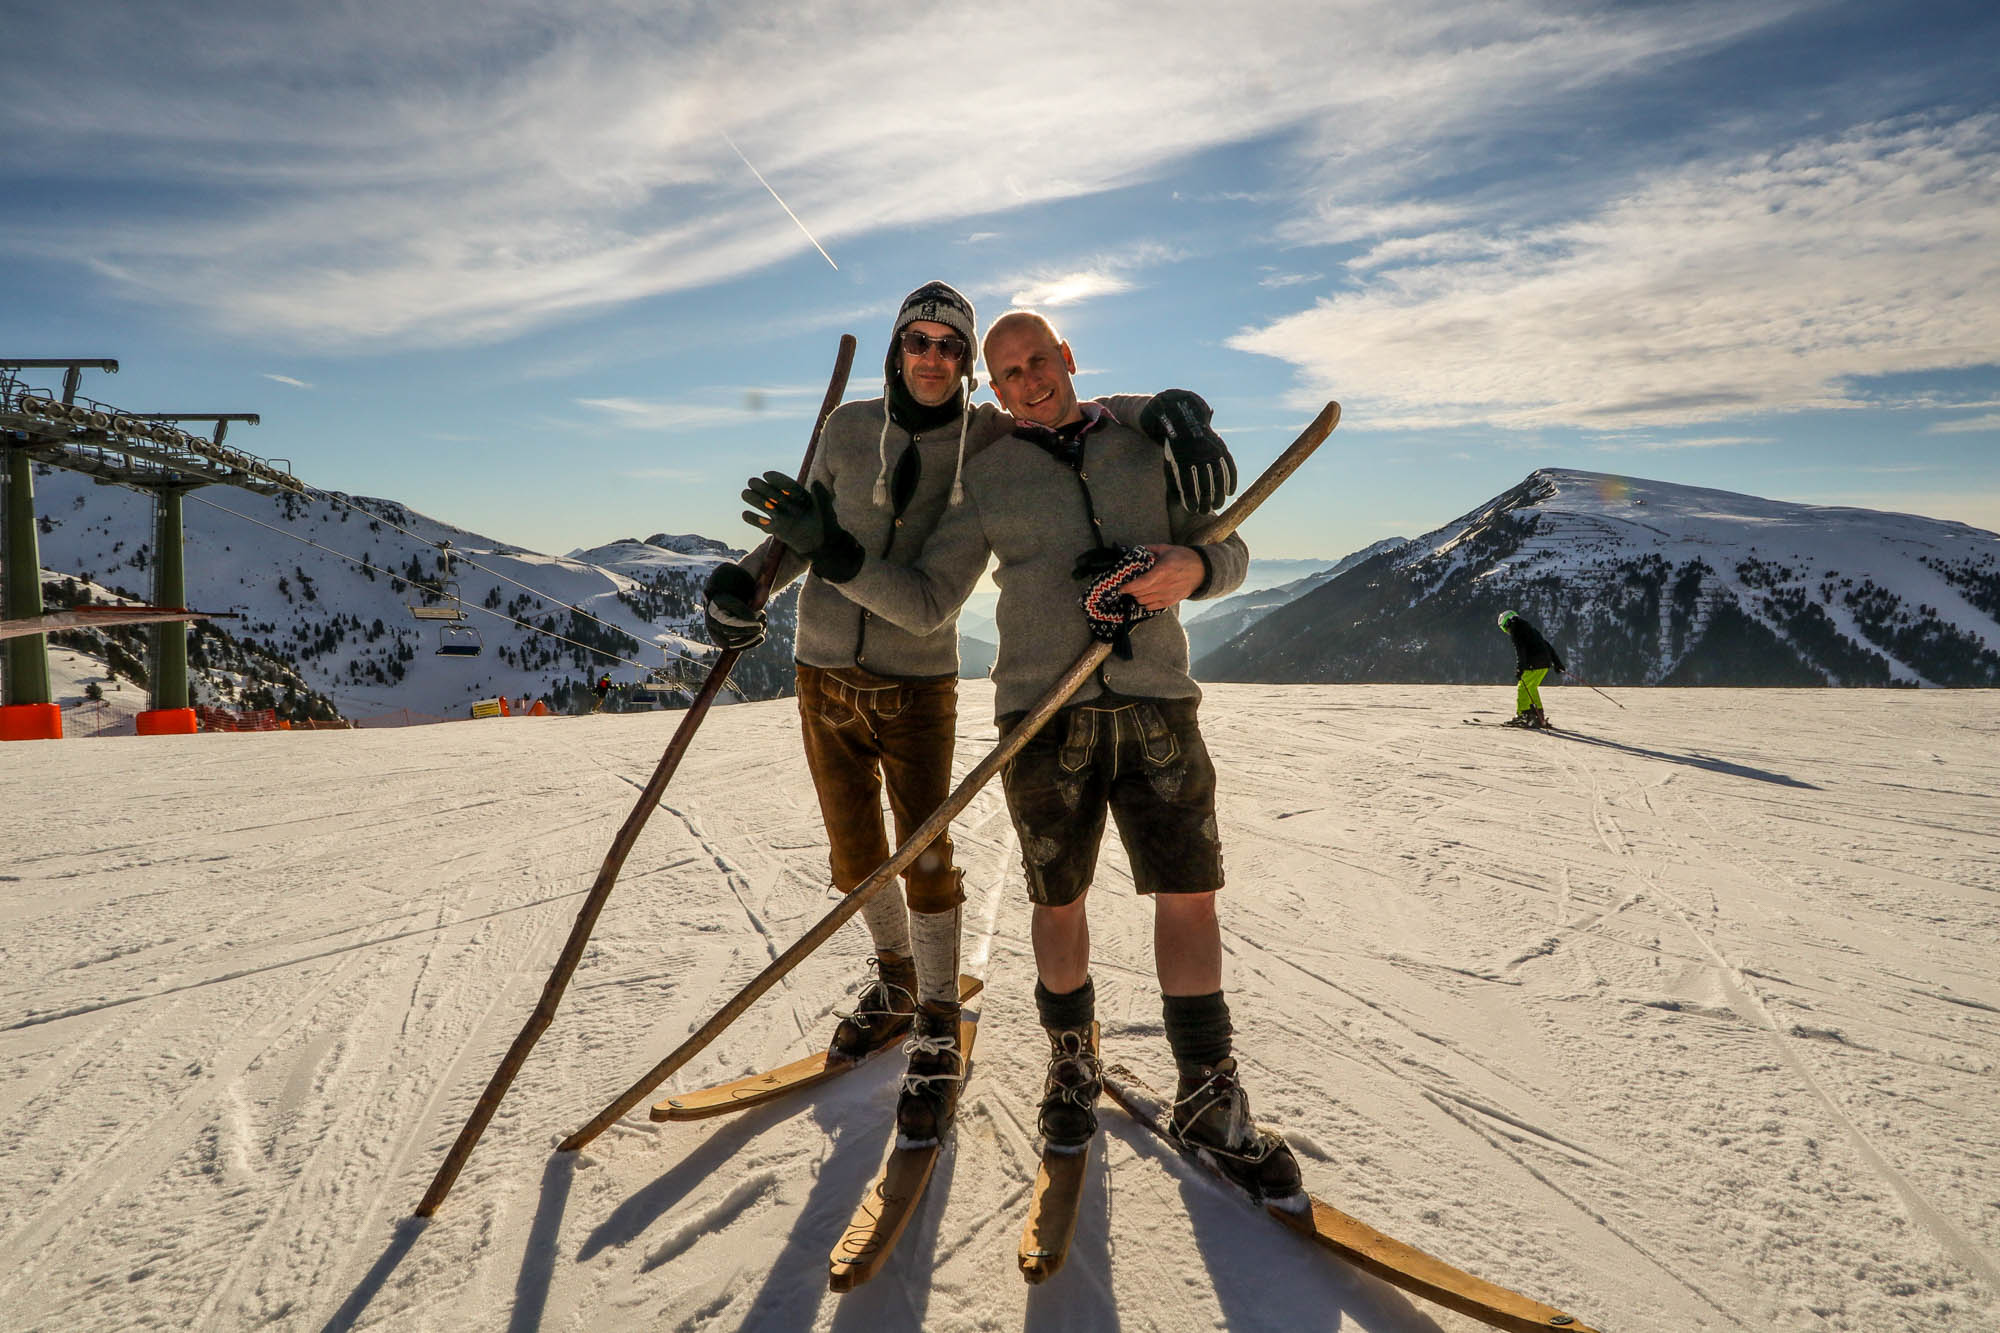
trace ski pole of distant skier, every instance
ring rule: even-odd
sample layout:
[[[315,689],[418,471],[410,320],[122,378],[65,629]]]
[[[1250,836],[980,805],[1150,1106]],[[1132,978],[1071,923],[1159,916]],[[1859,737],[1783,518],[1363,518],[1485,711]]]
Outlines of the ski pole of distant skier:
[[[537,1006],[499,1066],[415,1211],[418,1217],[430,1217],[442,1203],[524,1061],[552,1019],[625,860],[665,790],[693,736],[742,652],[726,648],[716,659],[632,811],[614,839]],[[830,383],[813,426],[799,476],[801,482],[808,476],[826,419],[842,400],[857,345],[852,335],[842,335]],[[768,597],[783,551],[770,542],[751,605],[760,608]]]
[[[1595,685],[1575,674],[1566,671],[1562,673],[1576,683],[1586,686],[1612,703],[1622,711],[1624,706]]]
[[[635,1107],[662,1082],[699,1053],[785,975],[886,888],[941,834],[958,814],[1097,669],[1111,651],[1110,643],[1097,643],[1087,650],[999,744],[960,783],[922,825],[876,870],[687,1039],[594,1118],[559,1144],[559,1151],[579,1150]],[[1303,433],[1228,507],[1190,538],[1191,545],[1208,545],[1225,539],[1302,464],[1339,423],[1340,405],[1330,401]]]

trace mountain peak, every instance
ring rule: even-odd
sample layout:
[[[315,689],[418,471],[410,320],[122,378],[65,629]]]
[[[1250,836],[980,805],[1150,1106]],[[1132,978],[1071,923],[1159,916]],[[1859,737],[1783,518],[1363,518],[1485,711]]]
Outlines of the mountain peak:
[[[1958,523],[1867,509],[1813,505],[1634,477],[1546,467],[1449,524],[1363,564],[1268,615],[1198,664],[1206,679],[1324,681],[1468,682],[1510,674],[1511,659],[1491,631],[1496,611],[1513,606],[1537,623],[1583,676],[1605,683],[1774,685],[2000,685],[2000,588],[2000,536]]]

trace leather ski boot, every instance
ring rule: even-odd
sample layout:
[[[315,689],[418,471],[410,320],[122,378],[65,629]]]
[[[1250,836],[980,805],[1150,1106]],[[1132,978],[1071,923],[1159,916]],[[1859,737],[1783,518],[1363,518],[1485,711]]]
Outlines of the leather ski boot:
[[[1183,1070],[1169,1124],[1178,1142],[1208,1159],[1227,1177],[1259,1202],[1289,1207],[1303,1207],[1300,1169],[1286,1141],[1273,1131],[1257,1126],[1251,1119],[1247,1096],[1238,1082],[1236,1060],[1228,1056],[1213,1066]]]
[[[858,1060],[892,1043],[910,1025],[916,1006],[917,973],[913,958],[887,955],[868,960],[877,973],[863,985],[852,1011],[841,1015],[829,1047],[829,1057],[845,1060]]]
[[[1102,1073],[1091,1032],[1087,1029],[1046,1029],[1050,1038],[1051,1050],[1037,1124],[1049,1152],[1074,1153],[1085,1151],[1097,1131],[1096,1103],[1103,1089]]]
[[[900,1085],[896,1114],[897,1147],[925,1147],[939,1142],[952,1123],[963,1082],[963,1061],[959,1043],[960,1006],[926,1002],[917,1008],[912,1035],[903,1048],[909,1057],[908,1069]]]

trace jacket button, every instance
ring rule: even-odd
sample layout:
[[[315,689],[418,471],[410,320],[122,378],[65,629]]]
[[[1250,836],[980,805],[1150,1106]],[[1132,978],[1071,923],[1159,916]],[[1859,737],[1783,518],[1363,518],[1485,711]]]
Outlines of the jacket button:
[[[898,518],[894,520],[894,526],[899,528],[904,525],[904,520]]]

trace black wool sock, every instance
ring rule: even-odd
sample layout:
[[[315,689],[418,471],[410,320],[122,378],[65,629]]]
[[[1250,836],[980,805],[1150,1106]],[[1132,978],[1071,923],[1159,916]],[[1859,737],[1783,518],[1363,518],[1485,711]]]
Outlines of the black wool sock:
[[[1180,1072],[1191,1076],[1197,1069],[1211,1067],[1231,1054],[1233,1033],[1228,1006],[1222,991],[1193,996],[1162,995],[1166,1034]]]
[[[1057,1031],[1069,1029],[1087,1029],[1094,1018],[1094,982],[1087,978],[1084,984],[1075,990],[1064,994],[1054,993],[1038,980],[1035,990],[1035,998],[1041,1023],[1047,1029]]]

